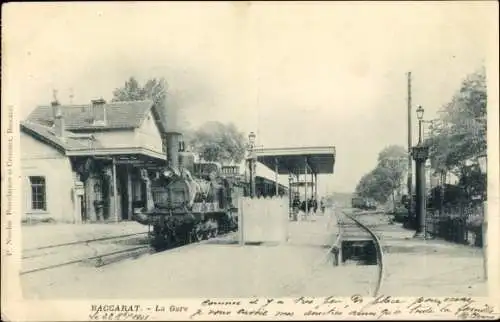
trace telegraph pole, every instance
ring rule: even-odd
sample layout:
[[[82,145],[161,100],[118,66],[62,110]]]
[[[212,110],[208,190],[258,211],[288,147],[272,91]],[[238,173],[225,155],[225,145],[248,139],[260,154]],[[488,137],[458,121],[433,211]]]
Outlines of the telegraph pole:
[[[408,84],[407,91],[408,91],[407,96],[407,110],[408,108],[407,114],[408,122],[407,126],[408,136],[408,167],[407,184],[409,204],[408,209],[408,213],[411,219],[413,201],[412,182],[412,174],[413,176],[412,167],[412,157],[411,153],[412,149],[412,111],[411,106],[412,108],[411,85],[411,72],[407,72],[407,80]]]

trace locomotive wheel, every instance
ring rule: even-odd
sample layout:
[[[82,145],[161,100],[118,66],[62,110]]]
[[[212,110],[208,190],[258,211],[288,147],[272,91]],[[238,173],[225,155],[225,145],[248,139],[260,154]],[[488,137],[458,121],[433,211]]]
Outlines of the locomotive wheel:
[[[151,244],[152,248],[156,251],[162,251],[168,248],[169,246],[169,242],[165,236],[163,235],[158,234],[154,235],[151,241]]]
[[[211,230],[211,236],[214,238],[218,236],[219,232],[219,224],[215,219],[213,222],[213,228]]]
[[[182,245],[186,245],[191,243],[191,234],[189,230],[185,230],[187,231],[183,231],[182,236],[181,234],[182,238]]]
[[[193,230],[192,234],[195,242],[198,242],[202,240],[204,236],[203,232],[199,226],[198,224]]]

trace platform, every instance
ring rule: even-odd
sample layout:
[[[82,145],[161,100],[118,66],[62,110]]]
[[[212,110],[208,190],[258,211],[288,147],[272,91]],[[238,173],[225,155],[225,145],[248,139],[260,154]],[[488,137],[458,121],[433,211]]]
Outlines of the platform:
[[[275,297],[312,296],[350,296],[354,294],[372,296],[378,276],[378,265],[350,265],[334,266],[328,254],[328,248],[335,240],[338,227],[332,213],[321,216],[310,216],[310,220],[290,223],[288,243],[279,245],[265,244],[239,246],[236,234],[155,254],[127,260],[98,268],[81,265],[74,265],[28,275],[23,275],[21,279],[23,292],[27,298],[56,298],[68,300],[82,298],[120,298],[139,299],[193,297],[225,298],[263,296]],[[404,229],[399,225],[390,225],[387,216],[375,215],[369,218],[369,224],[380,235],[383,248],[384,278],[379,294],[399,296],[483,296],[487,294],[486,285],[482,280],[482,261],[481,250],[473,247],[453,244],[437,240],[423,241],[408,239],[414,232]]]
[[[404,229],[401,224],[390,224],[389,216],[382,214],[375,214],[368,216],[364,216],[364,223],[369,225],[379,238],[383,251],[384,277],[380,291],[380,294],[395,296],[487,296],[487,284],[483,279],[483,258],[482,249],[476,247],[456,244],[438,239],[425,240],[413,239],[414,231]]]
[[[310,221],[290,222],[288,243],[280,245],[265,244],[239,246],[237,234],[221,237],[197,244],[193,244],[163,252],[127,260],[98,268],[79,265],[63,267],[52,270],[22,276],[23,290],[27,297],[52,298],[141,298],[192,297],[224,297],[285,296],[292,294],[299,294],[304,286],[300,283],[311,278],[311,272],[316,267],[324,266],[330,271],[332,267],[325,265],[326,255],[334,237],[332,233],[335,225],[329,225],[329,216],[311,216]],[[104,284],[110,286],[102,288]]]
[[[349,242],[357,242],[372,241],[373,237],[362,227],[342,213],[337,213],[337,221],[339,229],[340,235],[340,242],[348,241]]]

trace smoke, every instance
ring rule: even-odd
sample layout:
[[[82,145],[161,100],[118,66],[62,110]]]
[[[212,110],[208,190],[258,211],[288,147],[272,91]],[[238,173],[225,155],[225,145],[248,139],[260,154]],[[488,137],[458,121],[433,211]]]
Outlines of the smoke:
[[[214,88],[212,83],[208,81],[209,77],[205,76],[194,68],[179,70],[169,68],[164,74],[167,85],[167,90],[164,109],[165,119],[165,123],[168,131],[175,131],[183,133],[190,130],[194,120],[198,118],[206,112],[206,107],[207,101],[213,101]]]
[[[168,92],[164,108],[165,108],[165,124],[167,128],[167,131],[183,132],[189,127],[189,123],[186,116],[188,106],[183,103],[182,92],[175,91],[177,92]]]

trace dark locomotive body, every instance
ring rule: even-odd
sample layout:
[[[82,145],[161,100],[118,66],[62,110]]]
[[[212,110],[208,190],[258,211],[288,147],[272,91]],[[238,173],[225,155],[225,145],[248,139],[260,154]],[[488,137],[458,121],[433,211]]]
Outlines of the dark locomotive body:
[[[169,133],[167,137],[167,154],[168,166],[166,170],[155,178],[151,178],[144,172],[143,177],[146,186],[147,206],[134,214],[134,219],[143,224],[152,226],[151,244],[156,250],[184,244],[214,237],[219,234],[237,230],[237,207],[238,199],[243,193],[244,183],[239,179],[237,167],[229,167],[223,168],[215,163],[195,163],[193,154],[182,151],[182,144],[179,133]]]

